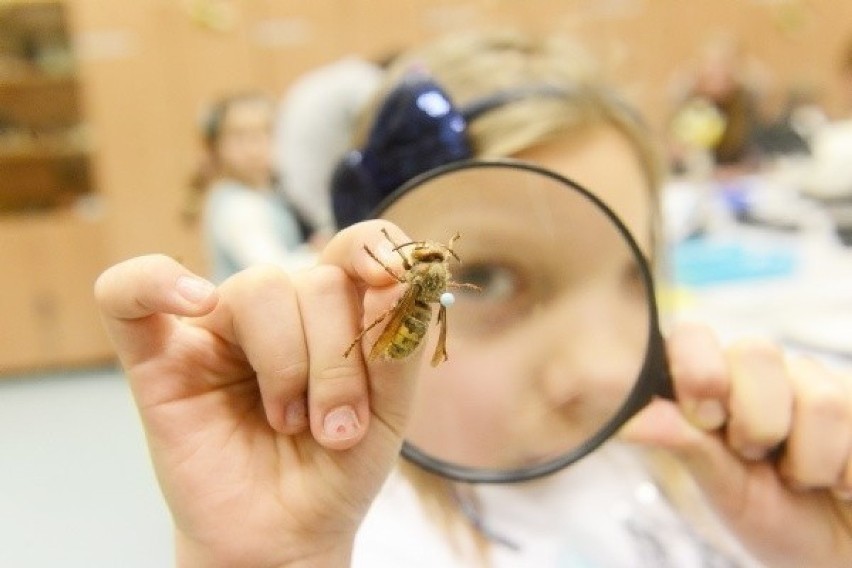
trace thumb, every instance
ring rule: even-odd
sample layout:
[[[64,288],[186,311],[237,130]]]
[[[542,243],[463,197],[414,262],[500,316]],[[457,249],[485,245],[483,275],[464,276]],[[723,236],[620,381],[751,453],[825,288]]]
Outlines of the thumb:
[[[802,557],[803,552],[820,554],[829,551],[830,561],[818,565],[837,565],[838,535],[847,530],[830,521],[837,509],[829,498],[809,492],[791,491],[778,474],[774,463],[767,459],[746,461],[726,445],[721,431],[705,432],[690,424],[672,401],[656,400],[630,420],[618,434],[622,440],[667,449],[683,464],[694,479],[710,506],[746,549],[758,558],[767,559],[766,565],[817,565]],[[846,536],[839,540],[844,548]]]
[[[746,462],[728,449],[719,431],[704,431],[689,422],[674,402],[657,398],[629,421],[619,433],[619,438],[624,441],[668,450],[687,468],[717,512],[727,518],[738,517],[745,507],[744,495],[749,483],[749,477],[754,474],[756,469],[763,468],[766,474],[772,474],[771,464],[763,462]]]
[[[168,340],[169,332],[177,320],[172,316],[198,316],[210,312],[218,303],[218,296],[213,284],[195,275],[174,260],[164,255],[148,255],[127,260],[111,267],[101,274],[95,283],[94,292],[105,328],[123,364],[130,367],[151,357],[162,349]]]

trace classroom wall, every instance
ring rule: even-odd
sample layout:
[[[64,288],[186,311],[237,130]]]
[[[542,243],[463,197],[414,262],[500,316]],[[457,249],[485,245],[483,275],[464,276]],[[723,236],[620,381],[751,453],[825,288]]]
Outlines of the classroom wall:
[[[43,360],[39,353],[58,353],[51,345],[70,345],[68,352],[50,363],[88,360],[111,353],[92,311],[91,282],[103,267],[131,256],[153,252],[167,253],[203,273],[207,266],[198,228],[182,222],[188,180],[199,158],[197,128],[204,106],[224,92],[259,87],[278,97],[299,74],[349,53],[375,58],[439,34],[478,27],[512,26],[537,32],[559,31],[579,37],[598,56],[615,82],[622,84],[658,128],[669,110],[673,79],[692,64],[700,46],[723,31],[740,40],[745,50],[764,71],[767,98],[776,105],[790,84],[811,86],[831,113],[838,115],[842,108],[836,65],[842,46],[852,39],[852,3],[847,0],[437,0],[64,0],[78,62],[80,95],[91,141],[91,170],[96,199],[85,222],[64,217],[0,221],[0,233],[16,236],[2,258],[33,259],[32,248],[48,231],[56,241],[68,241],[68,254],[85,255],[85,263],[67,256],[59,274],[47,273],[36,262],[12,293],[5,294],[8,309],[19,309],[22,328],[29,314],[44,320],[30,334],[43,345],[24,357],[24,345],[11,347],[0,361],[0,370]],[[54,328],[67,338],[92,338],[86,350],[55,337]],[[75,283],[73,296],[60,285],[64,276]],[[68,235],[49,228],[67,222]],[[27,332],[14,335],[34,345]],[[51,292],[34,293],[42,285]]]

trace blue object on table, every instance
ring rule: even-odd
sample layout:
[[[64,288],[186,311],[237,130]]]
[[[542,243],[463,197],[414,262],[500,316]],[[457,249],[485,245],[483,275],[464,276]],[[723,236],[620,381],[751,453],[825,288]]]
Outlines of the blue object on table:
[[[789,248],[777,245],[747,243],[730,240],[710,238],[690,239],[679,243],[673,247],[672,253],[675,283],[690,286],[704,286],[736,281],[783,277],[793,273],[797,264],[796,253]]]

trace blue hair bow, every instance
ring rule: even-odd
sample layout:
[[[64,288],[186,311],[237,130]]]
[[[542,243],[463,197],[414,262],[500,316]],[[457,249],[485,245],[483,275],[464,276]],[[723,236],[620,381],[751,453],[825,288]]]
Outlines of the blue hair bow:
[[[347,153],[337,167],[332,180],[332,203],[338,227],[342,228],[367,218],[383,199],[409,180],[440,165],[472,157],[472,151],[467,137],[465,119],[442,88],[425,74],[417,73],[405,77],[384,99],[364,147]]]

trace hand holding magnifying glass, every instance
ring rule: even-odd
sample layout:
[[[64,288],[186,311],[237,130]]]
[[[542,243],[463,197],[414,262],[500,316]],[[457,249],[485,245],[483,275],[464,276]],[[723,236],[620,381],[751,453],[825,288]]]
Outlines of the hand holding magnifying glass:
[[[793,515],[801,509],[782,478],[808,480],[814,487],[837,486],[837,476],[852,480],[852,470],[844,460],[852,431],[840,415],[848,415],[844,381],[815,365],[799,362],[787,367],[779,350],[752,344],[737,345],[726,354],[710,334],[700,329],[678,329],[666,350],[661,337],[651,273],[644,254],[620,219],[600,199],[572,181],[528,163],[479,161],[455,164],[423,175],[388,198],[377,214],[421,238],[437,238],[453,229],[466,235],[456,248],[464,263],[453,267],[453,278],[477,284],[479,293],[458,292],[452,311],[453,325],[445,341],[454,355],[438,368],[421,367],[413,413],[402,454],[417,465],[452,480],[476,483],[507,483],[525,481],[554,473],[584,458],[628,424],[625,439],[668,449],[683,459],[719,511],[751,548],[767,559],[778,557],[774,545],[767,548],[753,522],[736,512],[743,506],[735,491],[761,467],[771,479],[762,481],[784,495],[780,505]],[[808,523],[815,543],[825,541],[826,518],[839,526],[852,519],[847,507],[829,510],[837,502],[827,497],[824,511],[811,510]],[[837,411],[833,442],[811,430],[826,420],[823,405]],[[678,403],[667,359],[676,363]],[[751,506],[779,505],[778,500],[755,498]],[[525,355],[548,362],[529,365]],[[808,547],[794,538],[796,551]]]

